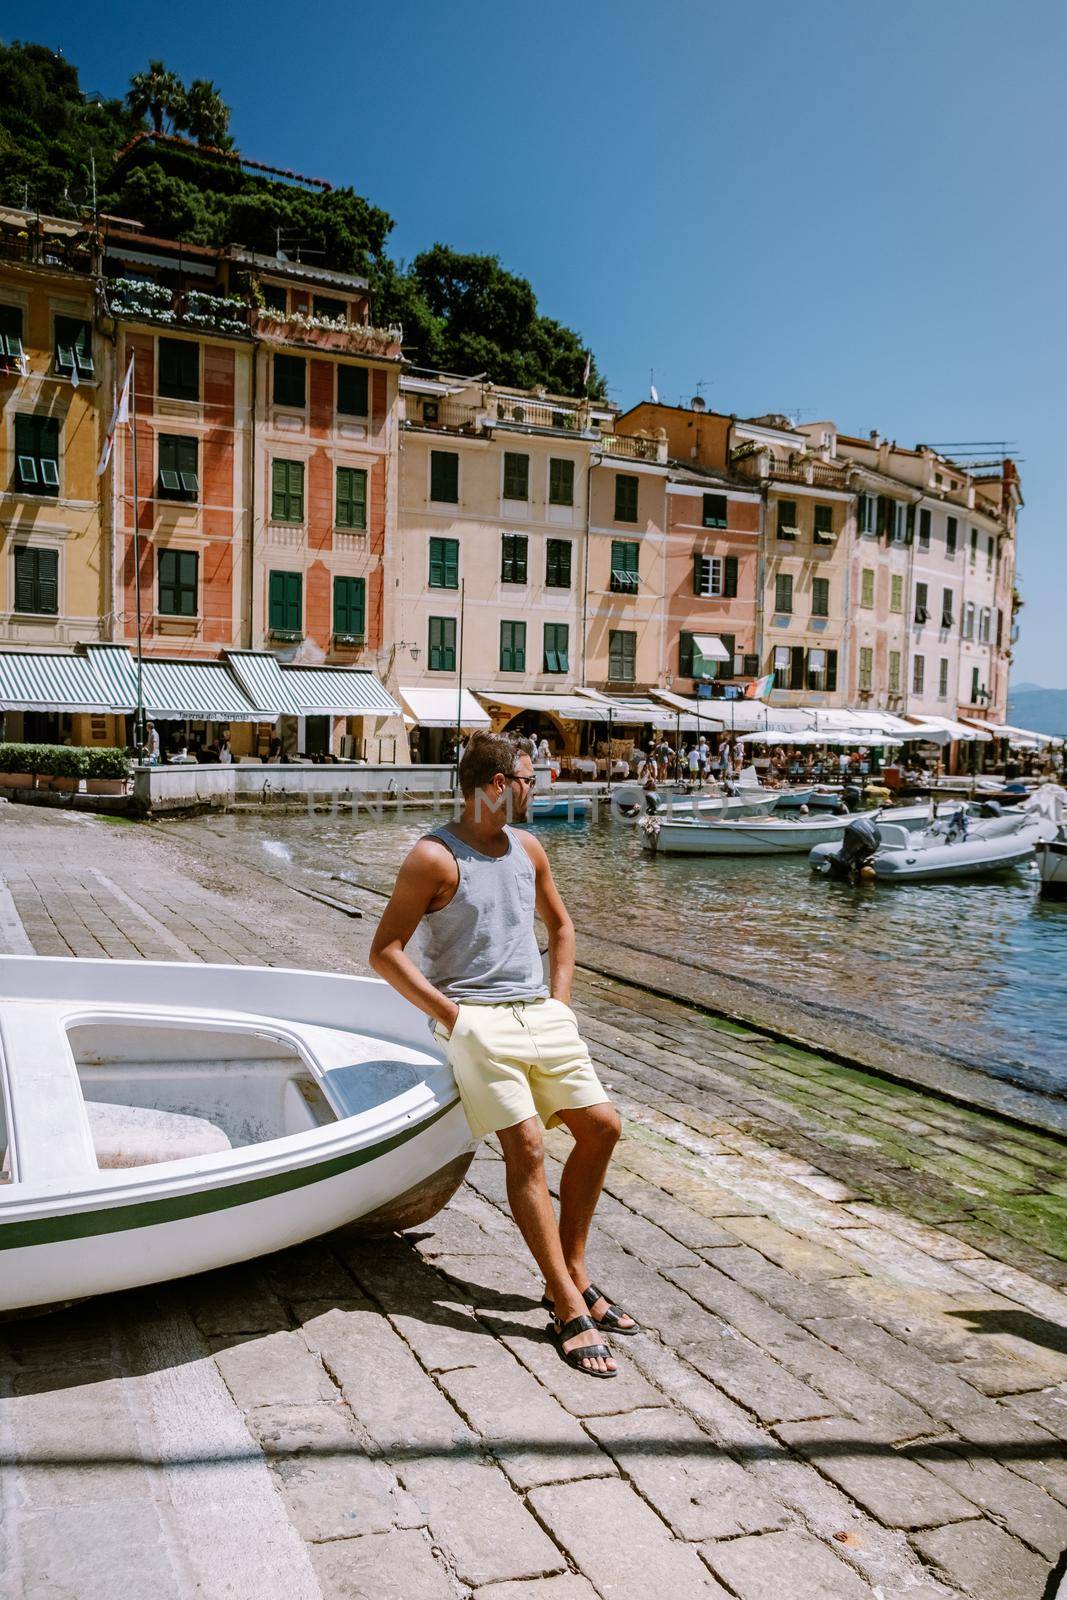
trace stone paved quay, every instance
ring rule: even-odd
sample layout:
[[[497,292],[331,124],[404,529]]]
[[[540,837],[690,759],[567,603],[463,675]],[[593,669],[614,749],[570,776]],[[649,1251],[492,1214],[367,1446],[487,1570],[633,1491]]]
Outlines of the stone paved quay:
[[[6,1600],[315,1600],[629,1600],[646,1593],[759,1600],[1039,1599],[1067,1541],[1066,1162],[1058,1139],[900,1086],[584,969],[574,991],[582,1026],[626,1122],[591,1248],[596,1275],[649,1331],[617,1347],[621,1377],[603,1384],[569,1371],[544,1337],[539,1285],[507,1214],[499,1152],[486,1143],[452,1205],[415,1233],[371,1243],[342,1234],[247,1266],[0,1325],[0,1592]],[[0,946],[7,951],[364,968],[371,928],[250,869],[201,860],[179,831],[0,807]],[[547,1138],[553,1182],[567,1145],[557,1133]]]

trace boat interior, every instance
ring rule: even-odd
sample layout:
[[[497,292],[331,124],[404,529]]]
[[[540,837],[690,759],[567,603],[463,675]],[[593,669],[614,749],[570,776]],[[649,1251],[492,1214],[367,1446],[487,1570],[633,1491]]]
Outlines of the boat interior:
[[[382,1105],[422,1083],[426,1074],[415,1053],[369,1035],[299,1022],[272,1029],[267,1020],[233,1014],[228,1018],[206,1012],[169,1017],[157,1010],[19,1001],[4,1003],[1,1034],[10,1095],[12,1087],[11,1063],[17,1063],[19,1096],[14,1109],[20,1156],[13,1162],[6,1130],[0,1073],[0,1167],[5,1177],[47,1182],[95,1170],[138,1167],[220,1153],[318,1129]]]

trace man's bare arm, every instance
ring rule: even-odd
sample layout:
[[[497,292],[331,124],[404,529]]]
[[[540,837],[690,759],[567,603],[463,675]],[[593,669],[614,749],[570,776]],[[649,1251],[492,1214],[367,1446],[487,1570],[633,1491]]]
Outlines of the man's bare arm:
[[[549,945],[550,991],[553,997],[568,1003],[574,975],[576,945],[574,927],[554,881],[547,855],[539,841],[524,831],[519,836],[535,868],[537,912],[547,929]]]
[[[405,953],[405,948],[432,902],[455,884],[455,865],[446,849],[421,840],[407,856],[399,872],[392,895],[384,911],[373,939],[369,958],[372,969],[414,1005],[450,1029],[458,1016],[458,1006],[433,985]]]

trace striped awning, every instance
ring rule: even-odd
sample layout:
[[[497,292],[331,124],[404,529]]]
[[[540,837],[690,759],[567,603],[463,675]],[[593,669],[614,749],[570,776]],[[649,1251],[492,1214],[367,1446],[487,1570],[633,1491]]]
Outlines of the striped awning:
[[[253,651],[226,651],[225,656],[226,661],[248,699],[257,707],[262,709],[265,717],[280,714],[299,716],[304,715],[304,707],[297,695],[295,687],[283,673],[276,657],[269,652]]]
[[[43,652],[1,651],[0,656],[0,710],[106,713],[112,710],[106,689],[94,672],[91,662],[84,656]]]
[[[287,690],[299,705],[298,715],[338,715],[388,717],[403,717],[402,709],[370,670],[331,668],[281,667],[280,671]]]
[[[226,722],[254,722],[274,720],[278,712],[258,709],[247,697],[224,662],[143,659],[143,702],[146,715],[151,719]],[[137,706],[137,670],[133,654],[125,646],[91,645],[85,651],[111,702],[110,709],[117,712],[133,712]]]

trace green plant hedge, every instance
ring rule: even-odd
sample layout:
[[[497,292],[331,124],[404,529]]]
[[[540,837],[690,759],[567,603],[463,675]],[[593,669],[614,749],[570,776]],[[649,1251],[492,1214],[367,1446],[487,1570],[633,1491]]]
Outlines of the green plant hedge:
[[[87,748],[81,752],[87,760],[84,769],[84,776],[91,779],[127,779],[131,772],[131,761],[124,750],[112,747]]]
[[[42,744],[0,743],[0,772],[36,774],[74,778],[128,778],[132,766],[124,750],[111,747],[89,748]]]

